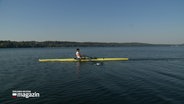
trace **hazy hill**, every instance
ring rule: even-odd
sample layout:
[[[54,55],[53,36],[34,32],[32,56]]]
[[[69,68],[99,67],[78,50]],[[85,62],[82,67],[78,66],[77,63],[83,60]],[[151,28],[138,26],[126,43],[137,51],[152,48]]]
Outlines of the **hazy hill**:
[[[0,41],[0,48],[21,48],[42,47],[112,47],[129,46],[168,46],[171,44],[156,44],[140,43],[135,42],[129,43],[114,43],[98,42],[78,42],[62,41],[44,41],[40,42],[36,41]],[[183,43],[182,45],[184,45]]]

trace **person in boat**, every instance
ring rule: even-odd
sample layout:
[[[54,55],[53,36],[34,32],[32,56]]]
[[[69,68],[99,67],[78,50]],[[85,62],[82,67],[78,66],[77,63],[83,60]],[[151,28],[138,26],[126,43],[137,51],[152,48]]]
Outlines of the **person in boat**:
[[[78,47],[76,50],[76,58],[78,59],[82,59],[82,55],[80,53],[80,49]]]
[[[80,59],[78,60],[85,59],[90,59],[92,58],[84,55],[81,55],[80,50],[78,47],[76,50],[76,59]]]

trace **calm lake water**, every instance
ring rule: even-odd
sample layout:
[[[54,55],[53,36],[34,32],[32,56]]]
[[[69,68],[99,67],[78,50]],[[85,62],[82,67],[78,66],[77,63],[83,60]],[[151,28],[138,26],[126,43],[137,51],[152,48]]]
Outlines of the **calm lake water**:
[[[38,62],[38,58],[59,58],[74,57],[75,52],[75,48],[30,48],[0,49],[0,103],[3,104],[184,104],[184,47],[171,47],[166,47],[81,47],[81,52],[86,55],[94,57],[128,57],[130,61],[114,61],[104,62],[98,66],[93,62],[86,62],[82,63],[72,62],[56,62],[42,63]],[[12,90],[28,90],[32,92],[36,92],[40,94],[40,97],[36,98],[12,98]]]

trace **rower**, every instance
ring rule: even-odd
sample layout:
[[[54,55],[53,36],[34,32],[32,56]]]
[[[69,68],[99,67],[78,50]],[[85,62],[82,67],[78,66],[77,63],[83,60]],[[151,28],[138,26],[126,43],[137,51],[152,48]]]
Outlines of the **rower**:
[[[81,59],[82,57],[80,53],[80,49],[78,47],[76,50],[76,57],[77,59]]]

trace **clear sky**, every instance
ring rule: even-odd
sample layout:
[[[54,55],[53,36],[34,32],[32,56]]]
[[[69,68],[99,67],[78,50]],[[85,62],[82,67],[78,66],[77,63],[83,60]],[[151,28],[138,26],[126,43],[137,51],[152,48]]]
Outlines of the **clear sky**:
[[[17,41],[28,40],[44,41],[46,40],[71,41],[88,42],[86,41],[95,42],[134,42],[157,43],[166,43],[173,44],[184,43],[184,0],[0,0],[0,40],[13,40]]]

